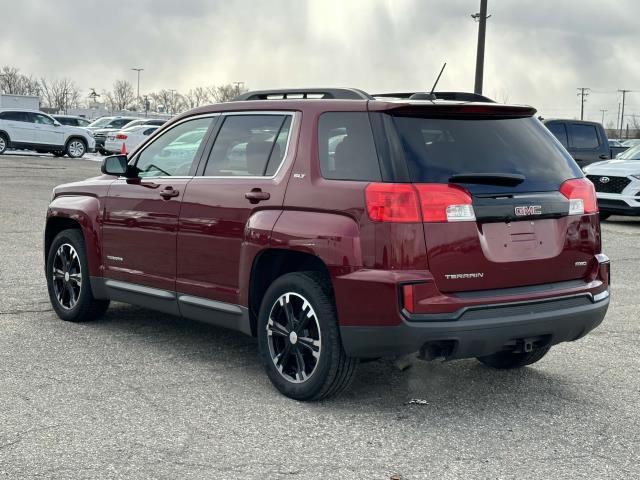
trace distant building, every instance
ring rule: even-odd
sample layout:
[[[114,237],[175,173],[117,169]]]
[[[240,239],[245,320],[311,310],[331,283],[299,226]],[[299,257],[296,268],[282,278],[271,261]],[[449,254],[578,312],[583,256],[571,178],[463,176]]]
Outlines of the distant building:
[[[17,95],[11,94],[0,94],[0,108],[10,108],[31,109],[38,110],[40,107],[40,97],[38,96]]]

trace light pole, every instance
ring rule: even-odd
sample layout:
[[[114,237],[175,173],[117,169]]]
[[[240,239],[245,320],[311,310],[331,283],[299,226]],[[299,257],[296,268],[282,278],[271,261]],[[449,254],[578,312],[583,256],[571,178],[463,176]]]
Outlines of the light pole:
[[[140,72],[144,70],[143,68],[133,68],[130,70],[138,72],[137,73],[137,100],[139,104],[140,102]]]
[[[236,89],[236,96],[239,96],[241,87],[244,88],[245,82],[237,81],[232,84],[235,85]]]
[[[486,21],[491,15],[487,16],[487,0],[481,0],[480,5],[480,12],[470,16],[474,19],[479,22],[478,35],[476,66],[475,78],[474,93],[478,94],[482,94],[485,45]]]
[[[171,113],[172,115],[175,114],[175,94],[176,90],[175,89],[171,89],[169,90],[171,93]]]

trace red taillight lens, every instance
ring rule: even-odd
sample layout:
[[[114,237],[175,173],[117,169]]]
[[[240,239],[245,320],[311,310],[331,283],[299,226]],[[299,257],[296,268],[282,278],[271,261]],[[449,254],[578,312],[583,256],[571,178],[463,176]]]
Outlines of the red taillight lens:
[[[371,220],[381,222],[420,222],[420,215],[417,195],[414,187],[410,184],[378,183],[370,183],[366,189],[366,202],[368,214]]]
[[[565,181],[560,187],[560,191],[570,202],[569,215],[580,215],[584,214],[597,213],[598,209],[596,193],[592,182],[585,178],[578,178]]]
[[[414,298],[414,290],[412,284],[406,284],[402,286],[403,296],[403,305],[406,310],[412,313],[415,311]]]
[[[126,140],[128,138],[126,134],[117,134],[116,137],[116,139],[122,140]]]
[[[415,186],[419,194],[422,211],[423,222],[444,222],[467,221],[475,221],[475,216],[472,204],[472,198],[468,191],[455,185],[447,184],[419,184]]]
[[[383,183],[370,183],[366,189],[366,200],[369,217],[374,221],[385,222],[440,222],[475,221],[471,195],[464,189],[455,185],[447,184],[405,184]]]

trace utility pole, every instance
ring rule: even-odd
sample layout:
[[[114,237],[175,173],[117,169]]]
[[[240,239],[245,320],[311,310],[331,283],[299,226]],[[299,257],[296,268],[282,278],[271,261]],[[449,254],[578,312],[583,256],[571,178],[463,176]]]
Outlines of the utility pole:
[[[601,122],[604,127],[604,121],[605,113],[609,110],[605,109],[600,109],[600,110],[602,113],[602,118]]]
[[[477,48],[476,67],[474,93],[478,94],[482,94],[483,84],[483,77],[484,57],[485,47],[486,25],[486,21],[491,15],[487,16],[487,0],[481,0],[480,5],[480,12],[470,16],[479,23]]]
[[[137,73],[137,98],[139,104],[140,102],[140,72],[144,70],[143,68],[133,68],[130,70],[138,72]]]
[[[174,89],[169,89],[169,90],[171,93],[171,113],[174,114],[175,114],[175,94],[176,90]]]
[[[580,87],[576,89],[580,92],[577,95],[581,97],[581,111],[580,120],[584,120],[584,104],[589,93],[590,88],[586,87]]]
[[[619,130],[619,124],[620,114],[621,104],[622,103],[618,102],[618,107],[616,119],[616,130],[620,131]]]
[[[232,82],[233,84],[236,88],[236,96],[239,96],[241,87],[244,88],[245,82],[237,81],[236,82]]]
[[[631,90],[622,89],[621,90],[617,90],[622,93],[621,111],[620,122],[619,138],[622,139],[622,131],[624,127],[624,114],[625,100],[626,94]]]

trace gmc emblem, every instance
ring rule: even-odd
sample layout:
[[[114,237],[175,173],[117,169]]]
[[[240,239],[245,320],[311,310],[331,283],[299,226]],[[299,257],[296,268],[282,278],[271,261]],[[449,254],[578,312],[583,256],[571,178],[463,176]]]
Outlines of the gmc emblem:
[[[516,216],[527,216],[540,215],[542,214],[542,210],[541,206],[537,205],[530,206],[516,206],[514,210]]]

